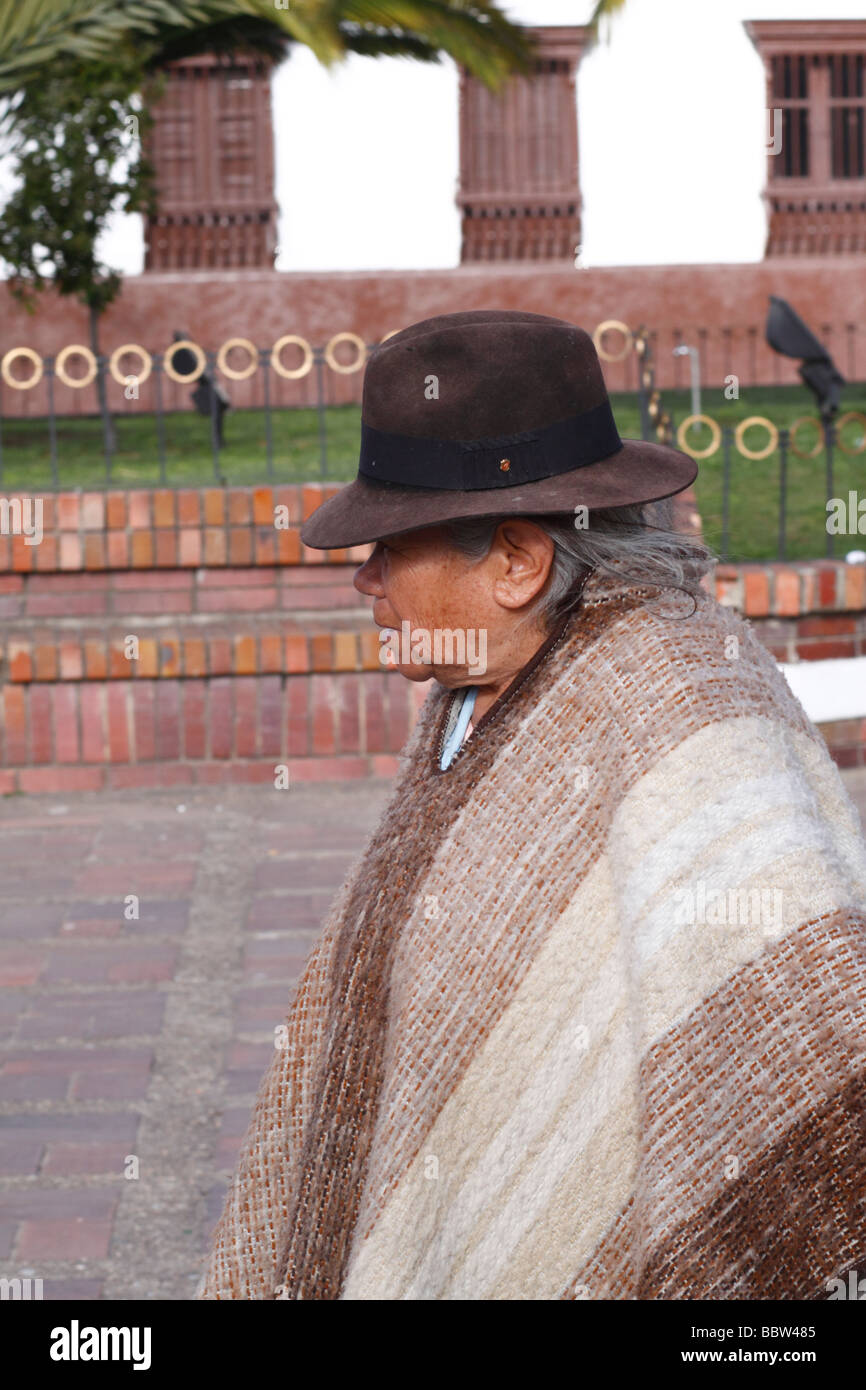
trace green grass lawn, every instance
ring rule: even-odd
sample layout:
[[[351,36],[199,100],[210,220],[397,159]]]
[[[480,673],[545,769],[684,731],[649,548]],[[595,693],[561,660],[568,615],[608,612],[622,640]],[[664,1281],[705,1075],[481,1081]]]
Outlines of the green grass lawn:
[[[268,481],[266,416],[263,410],[230,411],[224,418],[224,445],[215,466],[209,419],[189,410],[165,414],[165,480],[169,486],[185,487],[217,482],[235,485]],[[107,479],[100,418],[65,418],[57,422],[57,485],[62,488],[147,487],[162,485],[157,427],[154,415],[116,415],[117,450]],[[273,478],[285,482],[329,478],[348,479],[356,474],[360,421],[359,406],[345,406],[326,409],[327,473],[321,471],[318,410],[312,408],[274,410],[271,415]],[[2,420],[2,485],[8,489],[25,483],[30,489],[53,487],[49,431],[46,420]]]
[[[774,559],[778,551],[780,506],[780,455],[778,449],[760,461],[743,457],[732,438],[730,456],[729,557],[735,559]],[[800,459],[788,448],[785,556],[790,559],[820,558],[826,554],[826,458],[823,446],[814,458]],[[702,392],[702,411],[724,428],[755,414],[769,419],[779,428],[789,428],[799,417],[816,415],[812,396],[804,388],[764,387],[741,391],[739,401],[726,401],[721,390]],[[718,552],[722,542],[723,482],[723,449],[722,445],[708,458],[700,461],[695,489],[706,541]],[[846,455],[837,445],[833,452],[833,496],[846,498],[851,488],[866,496],[866,450],[858,455]],[[676,426],[692,412],[688,391],[666,393],[662,399]],[[839,414],[856,410],[866,415],[866,384],[853,384],[844,391]],[[835,556],[841,559],[848,550],[866,548],[866,536],[835,536]],[[865,429],[860,422],[848,422],[841,437],[848,448],[862,446]],[[767,431],[757,426],[746,432],[744,443],[753,450],[761,450],[768,441]],[[801,450],[811,449],[819,438],[819,431],[805,426],[798,432],[797,443]],[[702,425],[689,434],[689,442],[698,449],[710,446],[711,432]]]
[[[199,486],[213,481],[230,485],[355,477],[360,427],[359,406],[340,406],[326,409],[327,464],[321,467],[318,411],[312,408],[274,410],[272,414],[272,473],[267,466],[265,413],[259,410],[229,412],[224,421],[225,443],[215,468],[208,420],[188,410],[165,416],[165,475],[160,470],[156,422],[153,416],[121,415],[116,420],[118,447],[107,478],[100,420],[67,418],[57,421],[57,477],[52,473],[48,424],[45,420],[2,420],[2,488],[7,490],[96,489],[106,487]],[[760,461],[747,460],[731,445],[730,558],[757,559],[776,557],[778,540],[780,461],[778,451]],[[824,449],[813,459],[800,459],[788,452],[787,558],[814,558],[826,554]],[[702,410],[723,426],[734,426],[749,415],[765,415],[779,427],[788,427],[800,416],[816,414],[810,393],[800,387],[762,387],[741,391],[739,400],[727,401],[721,389],[702,392]],[[723,456],[721,446],[711,458],[701,461],[696,491],[707,540],[717,551],[721,545]],[[866,494],[866,453],[850,457],[835,450],[833,495],[845,497],[850,489]],[[640,438],[640,413],[636,393],[612,395],[613,410],[622,437]],[[691,412],[689,391],[664,392],[663,404],[677,424]],[[866,412],[866,384],[847,387],[841,409]],[[836,537],[836,555],[866,545],[866,537]],[[689,437],[698,449],[710,443],[709,431],[704,426]],[[745,440],[753,448],[763,447],[767,433],[756,428]],[[843,439],[851,446],[863,431],[849,423]],[[798,440],[801,448],[811,447],[817,436],[804,430]]]

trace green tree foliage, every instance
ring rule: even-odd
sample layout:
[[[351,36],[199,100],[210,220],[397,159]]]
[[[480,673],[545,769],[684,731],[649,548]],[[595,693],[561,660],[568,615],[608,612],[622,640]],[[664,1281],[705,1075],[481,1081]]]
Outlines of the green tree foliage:
[[[9,268],[12,292],[32,309],[35,295],[51,283],[60,295],[76,297],[89,308],[91,348],[98,357],[99,317],[120,291],[120,275],[99,261],[96,244],[112,213],[144,211],[152,197],[152,175],[142,153],[148,90],[154,73],[172,59],[201,52],[229,52],[253,48],[278,61],[293,42],[307,45],[325,65],[337,62],[352,53],[436,61],[446,53],[495,88],[514,70],[528,70],[532,49],[522,29],[508,21],[492,0],[287,0],[286,8],[272,0],[13,0],[0,1],[0,125],[17,187],[0,214],[0,258]],[[102,372],[98,380],[107,443],[114,441]]]
[[[121,276],[100,261],[96,245],[113,212],[147,211],[152,197],[152,172],[141,149],[148,118],[141,94],[147,84],[138,58],[119,51],[110,64],[67,60],[48,69],[41,80],[17,94],[5,116],[4,127],[17,185],[0,212],[0,257],[9,272],[11,292],[32,312],[37,295],[51,284],[61,296],[74,296],[89,309],[91,349],[99,356],[99,317],[120,291]],[[109,441],[112,434],[103,374],[99,373],[100,404]]]

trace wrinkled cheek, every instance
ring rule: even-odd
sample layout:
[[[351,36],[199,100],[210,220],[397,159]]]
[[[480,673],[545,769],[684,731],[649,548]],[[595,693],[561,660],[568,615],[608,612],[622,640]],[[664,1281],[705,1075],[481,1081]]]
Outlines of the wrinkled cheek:
[[[437,630],[465,626],[469,588],[459,572],[445,574],[440,569],[423,572],[415,570],[410,579],[409,575],[395,576],[392,584],[386,587],[386,596],[403,623],[408,622],[412,631],[423,631],[431,634]]]

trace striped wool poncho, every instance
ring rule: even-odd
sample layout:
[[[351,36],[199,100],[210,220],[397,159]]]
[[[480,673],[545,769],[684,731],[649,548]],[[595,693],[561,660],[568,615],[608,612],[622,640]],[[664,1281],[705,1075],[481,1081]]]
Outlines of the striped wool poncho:
[[[435,681],[408,742],[389,806],[340,893],[302,975],[265,1077],[196,1297],[208,1299],[499,1300],[595,1299],[827,1299],[833,1279],[866,1262],[866,853],[857,816],[823,742],[748,625],[701,590],[696,601],[593,576],[574,610],[482,719],[445,772],[438,761],[453,696]]]

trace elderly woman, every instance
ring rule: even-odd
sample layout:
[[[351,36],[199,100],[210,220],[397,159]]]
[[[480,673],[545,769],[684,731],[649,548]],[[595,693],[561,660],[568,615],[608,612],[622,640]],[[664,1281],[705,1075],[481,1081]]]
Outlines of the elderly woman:
[[[302,538],[321,548],[376,542],[356,578],[401,675],[432,682],[384,817],[340,893],[302,975],[265,1079],[197,1296],[216,1299],[822,1299],[857,1262],[866,1269],[862,1144],[866,1075],[866,853],[856,815],[821,738],[745,622],[716,604],[700,584],[710,558],[700,543],[649,524],[647,504],[685,489],[695,477],[692,460],[670,447],[619,439],[592,341],[576,326],[539,315],[482,311],[429,319],[393,336],[372,355],[365,380],[360,475],[307,521]]]

